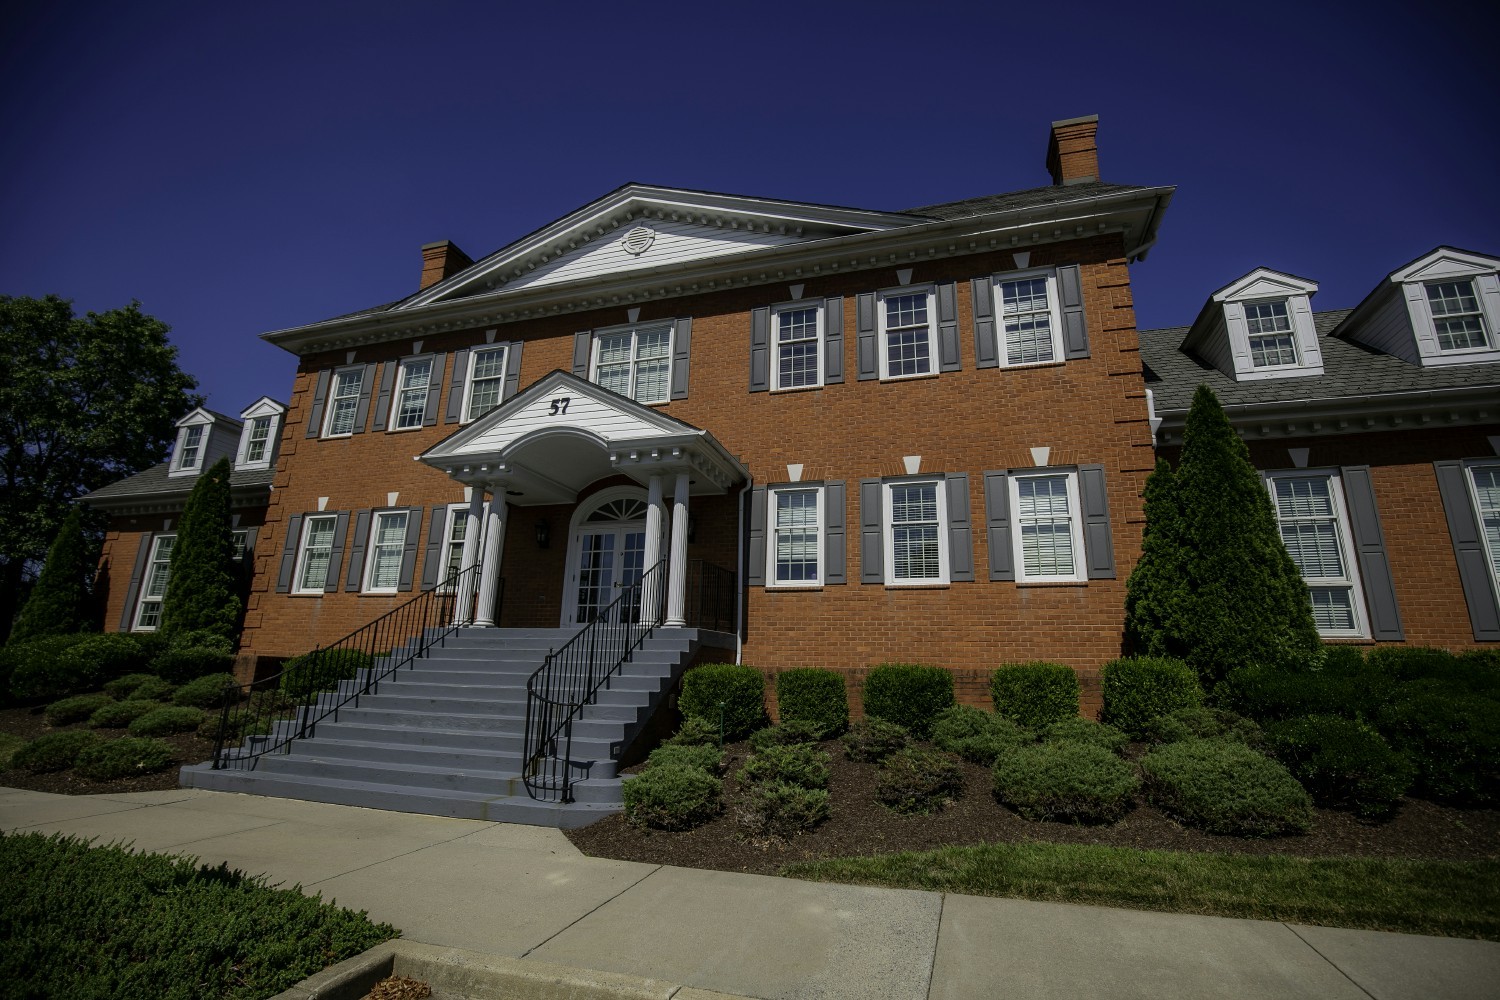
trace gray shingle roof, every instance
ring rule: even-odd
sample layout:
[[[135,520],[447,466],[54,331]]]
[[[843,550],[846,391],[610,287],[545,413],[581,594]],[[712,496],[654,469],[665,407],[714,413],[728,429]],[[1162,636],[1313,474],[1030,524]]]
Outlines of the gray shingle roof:
[[[1324,375],[1238,382],[1207,362],[1180,349],[1190,327],[1175,327],[1139,332],[1147,388],[1151,388],[1157,414],[1187,410],[1198,384],[1208,384],[1223,405],[1230,405],[1364,397],[1375,394],[1493,386],[1500,387],[1500,363],[1422,368],[1356,343],[1329,335],[1353,310],[1345,309],[1314,313],[1314,321],[1324,365]]]
[[[179,496],[184,500],[197,481],[197,476],[168,477],[170,464],[164,462],[135,475],[93,491],[82,498],[85,502],[108,501],[122,501],[134,498],[167,500]],[[269,489],[275,470],[232,470],[230,481],[232,491],[243,492],[259,487]]]

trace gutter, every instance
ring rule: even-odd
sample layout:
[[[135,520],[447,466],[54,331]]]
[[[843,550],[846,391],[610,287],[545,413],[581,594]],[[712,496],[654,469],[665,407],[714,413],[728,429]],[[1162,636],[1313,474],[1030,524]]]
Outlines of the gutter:
[[[739,539],[737,548],[736,595],[736,643],[735,664],[742,662],[745,595],[746,591],[745,578],[746,547],[748,542],[745,512],[746,497],[753,486],[753,477],[747,475],[744,485],[739,493],[738,504],[738,525]]]
[[[1339,420],[1344,426],[1295,429],[1277,436],[1360,432],[1375,429],[1374,421],[1416,415],[1430,415],[1447,411],[1483,419],[1500,416],[1500,405],[1496,404],[1495,385],[1365,394],[1356,396],[1311,398],[1253,403],[1226,404],[1223,408],[1232,425],[1242,428],[1260,422],[1313,421]],[[1188,408],[1155,411],[1162,420],[1161,430],[1180,437]],[[1353,419],[1369,420],[1369,425],[1364,427],[1348,426]]]

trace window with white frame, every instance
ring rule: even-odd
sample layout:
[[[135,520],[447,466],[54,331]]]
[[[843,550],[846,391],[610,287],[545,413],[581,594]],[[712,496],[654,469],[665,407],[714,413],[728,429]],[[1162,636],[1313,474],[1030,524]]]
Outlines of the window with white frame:
[[[599,332],[595,341],[593,381],[600,386],[644,404],[668,402],[671,392],[671,351],[672,329],[670,325]]]
[[[1024,274],[997,280],[996,287],[1000,355],[1004,366],[1018,366],[1053,362],[1061,358],[1061,326],[1055,274],[1047,272]]]
[[[941,480],[888,482],[883,485],[887,531],[885,542],[886,583],[893,585],[945,584],[949,582],[944,484]]]
[[[396,430],[423,427],[432,380],[433,359],[428,357],[403,361],[400,365],[397,377],[396,396],[391,412],[389,429]]]
[[[1469,467],[1470,484],[1491,577],[1491,581],[1496,593],[1500,595],[1500,465],[1475,465]]]
[[[464,422],[471,421],[499,405],[502,400],[508,355],[508,346],[503,345],[472,350],[465,387]]]
[[[1362,636],[1366,634],[1357,571],[1351,559],[1349,523],[1338,475],[1331,472],[1298,472],[1268,477],[1282,539],[1308,587],[1315,622],[1321,636]]]
[[[1444,352],[1483,349],[1489,346],[1483,317],[1473,279],[1425,283],[1424,287],[1440,350]]]
[[[325,437],[347,436],[353,433],[360,399],[363,389],[364,368],[354,368],[335,373],[328,403],[324,433]]]
[[[338,515],[313,515],[305,518],[299,556],[295,576],[295,592],[299,594],[321,594],[326,590],[328,571],[332,555],[332,546]]]
[[[1243,304],[1252,363],[1255,368],[1262,368],[1298,365],[1298,360],[1295,343],[1295,337],[1285,299],[1272,301],[1248,302]]]
[[[269,415],[262,415],[251,419],[247,432],[244,462],[248,464],[258,464],[267,462],[270,440],[271,429],[273,418]]]
[[[822,515],[823,491],[818,487],[785,487],[772,489],[770,493],[767,561],[771,568],[768,581],[770,586],[818,586],[824,582],[823,555]]]
[[[932,319],[933,314],[931,289],[884,291],[879,298],[879,318],[881,333],[881,378],[892,379],[928,374],[934,371],[932,362],[934,337]]]
[[[198,424],[183,428],[179,439],[175,467],[179,471],[195,470],[201,465],[205,425]]]
[[[467,505],[456,505],[449,508],[442,561],[442,578],[438,581],[439,587],[461,571],[464,543],[467,532]]]
[[[774,390],[815,387],[822,385],[821,362],[824,317],[822,307],[813,304],[793,303],[772,308],[772,318],[776,353]]]
[[[1077,475],[1074,471],[1033,475],[1014,475],[1010,480],[1011,503],[1014,514],[1013,546],[1017,582],[1056,582],[1083,581],[1086,577]]]
[[[161,610],[170,575],[170,561],[176,535],[157,535],[152,542],[152,548],[143,577],[134,627],[134,631],[155,631],[160,625]]]
[[[232,546],[231,559],[236,562],[243,562],[246,552],[248,541],[248,530],[234,530],[231,534]]]
[[[364,591],[368,593],[395,593],[399,586],[408,520],[408,512],[404,510],[375,512],[371,529],[364,585]]]

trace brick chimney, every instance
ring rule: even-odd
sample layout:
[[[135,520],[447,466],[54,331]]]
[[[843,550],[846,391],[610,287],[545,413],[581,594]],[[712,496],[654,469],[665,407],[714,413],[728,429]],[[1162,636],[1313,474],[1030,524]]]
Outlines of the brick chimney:
[[[455,244],[450,241],[444,240],[427,244],[422,247],[423,267],[419,288],[421,290],[447,278],[472,265],[473,261]]]
[[[1052,122],[1046,164],[1055,185],[1062,186],[1097,181],[1099,177],[1097,142],[1098,115],[1082,117]]]

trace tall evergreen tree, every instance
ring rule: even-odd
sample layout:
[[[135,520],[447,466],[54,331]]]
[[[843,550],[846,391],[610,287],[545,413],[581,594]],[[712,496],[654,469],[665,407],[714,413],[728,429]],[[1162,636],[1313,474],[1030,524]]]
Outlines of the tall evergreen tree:
[[[14,643],[45,636],[75,633],[94,629],[90,584],[97,567],[97,555],[85,535],[83,523],[84,510],[76,503],[66,517],[48,553],[41,572],[11,631],[10,641]]]
[[[1173,487],[1175,475],[1166,459],[1160,458],[1145,484],[1144,499],[1145,526],[1141,558],[1127,581],[1126,610],[1126,643],[1132,651],[1143,654],[1181,656],[1181,650],[1171,640],[1170,619],[1173,609],[1179,608],[1187,598],[1185,554],[1183,547],[1181,514]]]
[[[172,642],[195,632],[194,641],[202,643],[206,633],[232,648],[242,606],[234,569],[230,484],[231,464],[225,457],[201,474],[185,505],[171,557],[170,574],[162,608],[162,630]]]
[[[1179,656],[1194,666],[1208,687],[1236,667],[1254,664],[1293,669],[1315,657],[1320,645],[1305,584],[1281,540],[1269,494],[1211,389],[1199,386],[1185,424],[1183,449],[1177,470],[1161,487],[1154,508],[1164,523],[1149,527],[1157,560],[1146,560],[1142,583],[1127,587],[1136,591],[1130,628],[1147,646],[1141,651]],[[1161,574],[1175,563],[1178,582],[1162,582]]]

